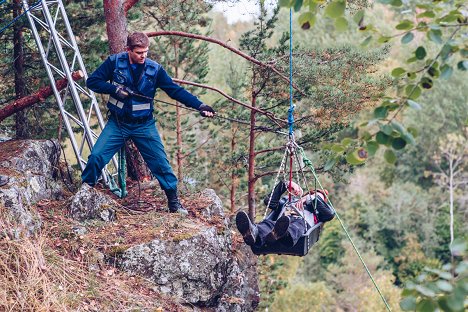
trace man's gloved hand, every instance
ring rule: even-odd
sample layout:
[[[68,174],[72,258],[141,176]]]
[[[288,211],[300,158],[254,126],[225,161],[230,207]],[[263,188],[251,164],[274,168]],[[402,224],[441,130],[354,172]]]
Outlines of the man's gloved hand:
[[[117,98],[120,100],[124,100],[130,96],[130,92],[123,86],[118,86],[115,93]]]
[[[200,115],[204,117],[214,117],[214,116],[216,113],[213,108],[208,105],[205,104],[201,104],[199,108]]]

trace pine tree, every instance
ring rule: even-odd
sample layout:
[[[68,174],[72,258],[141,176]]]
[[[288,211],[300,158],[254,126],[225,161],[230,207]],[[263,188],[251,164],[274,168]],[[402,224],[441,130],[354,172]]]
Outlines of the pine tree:
[[[375,75],[373,66],[385,57],[385,51],[376,51],[365,53],[349,47],[330,48],[321,50],[308,48],[306,44],[297,44],[293,49],[293,81],[296,86],[293,95],[295,110],[295,124],[296,140],[299,145],[312,151],[315,160],[324,155],[320,150],[320,144],[334,138],[344,129],[350,126],[358,112],[374,103],[374,99],[384,89],[386,80]],[[249,166],[248,180],[249,186],[249,212],[252,219],[255,214],[255,184],[260,178],[269,183],[280,165],[281,158],[287,138],[270,131],[260,130],[277,130],[288,131],[285,125],[280,129],[266,117],[252,110],[250,127]],[[277,17],[277,9],[269,18],[262,3],[260,3],[261,13],[255,29],[243,34],[240,41],[241,49],[253,57],[268,64],[272,64],[283,73],[288,73],[289,58],[288,33],[283,33],[276,44],[272,43]],[[246,90],[251,96],[251,105],[286,120],[289,107],[289,85],[275,73],[264,67],[252,66],[250,76],[251,84]],[[338,176],[350,168],[344,164],[335,168],[333,173]],[[318,171],[323,171],[324,161],[317,163]]]
[[[220,107],[220,114],[229,119],[220,119],[215,122],[223,127],[224,131],[218,135],[220,138],[216,147],[219,153],[219,157],[214,166],[214,170],[217,170],[217,185],[221,190],[220,195],[228,195],[229,199],[230,211],[235,213],[237,205],[242,204],[242,194],[245,194],[247,182],[246,169],[247,159],[245,153],[247,146],[247,142],[245,139],[249,135],[245,128],[248,123],[248,110],[234,103],[227,101],[222,101]],[[225,80],[230,90],[230,96],[246,103],[244,93],[247,82],[245,71],[237,66],[232,57],[229,62],[229,70],[226,71]],[[223,192],[226,188],[228,192]],[[227,181],[230,181],[228,186]]]

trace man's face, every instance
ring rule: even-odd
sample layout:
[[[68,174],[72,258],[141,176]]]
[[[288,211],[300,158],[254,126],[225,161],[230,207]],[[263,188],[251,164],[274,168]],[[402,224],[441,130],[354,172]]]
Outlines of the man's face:
[[[131,65],[132,64],[144,64],[146,58],[148,53],[148,47],[134,47],[133,49],[127,48],[128,53]]]

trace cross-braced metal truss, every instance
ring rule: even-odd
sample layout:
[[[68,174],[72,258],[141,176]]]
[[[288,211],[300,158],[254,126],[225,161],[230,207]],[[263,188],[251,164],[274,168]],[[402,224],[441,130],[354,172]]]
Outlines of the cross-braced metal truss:
[[[86,163],[85,157],[89,155],[99,132],[103,129],[105,124],[97,101],[93,92],[86,87],[85,83],[88,75],[78,47],[63,4],[61,0],[48,1],[40,0],[32,4],[28,4],[28,0],[22,0],[32,32],[53,90],[65,126],[80,169],[84,170]],[[115,188],[113,176],[117,174],[118,162],[114,156],[112,162],[103,171],[102,178],[111,188]],[[68,87],[60,92],[56,87],[55,81],[65,77],[68,81]],[[79,70],[83,73],[84,79],[76,81],[72,78],[72,73]]]

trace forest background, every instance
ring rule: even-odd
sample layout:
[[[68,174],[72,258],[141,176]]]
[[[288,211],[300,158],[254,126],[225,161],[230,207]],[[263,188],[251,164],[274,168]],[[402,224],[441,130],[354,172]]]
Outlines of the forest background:
[[[334,143],[348,144],[344,138],[355,135],[356,126],[369,119],[378,98],[390,94],[393,78],[390,71],[411,57],[412,51],[399,45],[374,43],[364,46],[360,43],[367,37],[358,26],[339,33],[329,18],[318,19],[311,30],[303,30],[298,22],[299,13],[294,13],[294,81],[308,96],[296,93],[297,135],[308,155],[314,162],[323,185],[330,191],[334,206],[344,221],[392,308],[398,311],[402,287],[428,268],[437,270],[450,261],[449,194],[444,156],[452,151],[461,169],[454,192],[454,237],[466,236],[468,212],[467,172],[468,162],[468,95],[466,70],[459,70],[433,86],[417,100],[421,109],[408,110],[400,121],[415,131],[414,143],[395,151],[396,161],[385,162],[382,147],[364,165],[352,166],[344,160],[331,157]],[[188,86],[190,91],[201,96],[202,100],[216,109],[221,117],[213,121],[200,119],[196,113],[182,110],[178,113],[174,104],[160,92],[155,112],[166,148],[183,183],[183,192],[193,192],[206,187],[214,188],[230,212],[248,207],[248,144],[250,111],[228,101],[214,92]],[[272,311],[312,311],[316,310],[373,311],[383,310],[383,305],[342,231],[339,222],[335,220],[327,225],[320,241],[306,258],[270,256],[260,258],[262,295],[261,310],[267,307]],[[289,10],[263,10],[249,22],[229,24],[222,13],[212,11],[209,3],[193,0],[180,1],[156,0],[140,2],[128,12],[129,31],[177,30],[208,35],[238,48],[257,59],[273,62],[287,75]],[[287,83],[255,67],[222,47],[184,38],[159,37],[153,39],[149,57],[158,61],[175,77],[217,87],[241,101],[249,103],[253,93],[257,93],[259,106],[286,120],[289,104]],[[92,72],[108,55],[102,1],[64,1],[88,71]],[[58,131],[58,109],[53,98],[44,101],[0,123],[1,136],[23,138],[63,138],[63,145],[67,146],[64,130]],[[269,131],[273,127],[268,118],[259,116],[255,147],[258,152],[255,194],[266,194],[272,186],[281,157],[279,149],[286,142],[287,136]],[[14,30],[28,24],[24,17],[1,35],[0,88],[0,108],[16,99],[13,45]],[[25,87],[23,94],[29,94],[48,83],[32,37],[24,31]],[[354,2],[356,6],[350,8],[349,19],[362,7],[367,7],[366,19],[374,25],[391,33],[403,13],[411,4],[393,8],[384,5]],[[2,3],[2,22],[11,19],[13,3]],[[181,139],[177,134],[177,115],[180,119]],[[74,155],[70,152],[64,156],[72,163]],[[263,208],[258,204],[257,216],[263,215]],[[428,47],[428,54],[436,52],[436,47]]]

